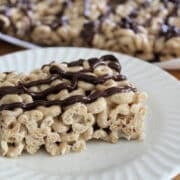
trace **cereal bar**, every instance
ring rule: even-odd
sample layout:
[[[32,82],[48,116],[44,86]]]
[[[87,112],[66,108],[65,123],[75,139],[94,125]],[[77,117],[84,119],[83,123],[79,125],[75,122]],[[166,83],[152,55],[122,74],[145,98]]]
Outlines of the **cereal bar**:
[[[121,72],[121,66],[118,59],[112,55],[105,55],[99,58],[91,58],[86,60],[82,59],[68,63],[64,62],[60,63],[52,62],[49,64],[43,65],[41,69],[33,70],[29,75],[23,74],[18,74],[14,72],[8,72],[0,73],[0,151],[2,156],[15,157],[21,155],[23,151],[32,154],[36,153],[39,149],[43,148],[51,155],[58,155],[67,153],[70,151],[79,152],[85,149],[87,141],[94,139],[101,140],[112,143],[117,143],[120,138],[124,138],[128,140],[137,139],[143,139],[144,135],[144,119],[146,112],[146,107],[145,103],[147,99],[147,93],[138,91],[127,79]]]
[[[98,0],[55,0],[51,1],[37,0],[0,0],[0,31],[24,40],[33,42],[40,45],[49,46],[78,46],[93,47],[121,52],[152,62],[163,61],[178,57],[180,57],[180,0]]]

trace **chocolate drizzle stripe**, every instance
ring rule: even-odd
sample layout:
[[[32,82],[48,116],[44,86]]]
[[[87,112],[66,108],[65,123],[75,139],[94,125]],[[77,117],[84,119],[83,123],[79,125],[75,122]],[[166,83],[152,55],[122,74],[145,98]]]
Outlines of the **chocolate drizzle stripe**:
[[[121,66],[118,59],[114,56],[110,54],[102,56],[99,58],[91,58],[87,60],[81,59],[79,59],[79,60],[68,63],[64,62],[66,64],[70,67],[77,66],[83,66],[84,62],[86,61],[88,62],[90,66],[90,70],[92,71],[97,67],[101,65],[105,65],[106,60],[107,61],[111,61],[108,63],[115,64],[117,67],[115,69],[110,66],[108,65],[110,64],[106,64],[110,67],[120,73],[121,69]],[[51,62],[49,65],[50,65],[53,63]],[[42,69],[44,67],[43,65]]]
[[[65,83],[61,83],[55,86],[53,86],[43,91],[39,92],[33,92],[27,89],[27,87],[31,87],[28,85],[40,85],[43,81],[43,83],[50,82],[49,79],[46,81],[42,80],[36,81],[34,81],[30,84],[20,84],[19,86],[15,87],[11,86],[1,87],[0,90],[0,98],[8,94],[15,94],[13,93],[20,94],[27,94],[31,95],[33,99],[41,99],[46,97],[50,94],[54,94],[64,89],[71,91],[77,88],[77,84],[78,80],[84,80],[87,82],[94,84],[100,84],[110,79],[114,79],[116,81],[126,80],[125,76],[121,75],[114,76],[106,75],[102,76],[97,78],[97,77],[91,75],[79,74],[78,75],[80,76],[74,76],[74,73],[69,73],[71,74],[65,74],[66,78],[71,80],[72,82],[72,84]],[[56,75],[51,77],[52,80],[52,77],[57,77],[61,78],[63,76],[55,74]]]
[[[83,66],[84,60],[83,59],[79,59],[79,60],[71,62],[68,63],[64,62],[66,64],[70,67],[77,66]]]
[[[84,72],[92,72],[96,67],[101,65],[105,65],[105,61],[110,61],[107,65],[111,68],[115,70],[120,74],[121,68],[121,66],[117,58],[112,55],[105,55],[100,58],[91,58],[87,60],[90,66],[90,68],[89,70],[85,70],[81,71],[81,73]],[[64,74],[63,77],[67,77],[65,78],[72,76],[77,76],[80,72],[71,73],[69,72],[68,71],[67,76],[61,69],[56,66],[52,66],[52,62],[53,64],[54,62],[53,60],[51,63],[44,65],[40,68],[42,69],[48,66],[51,66],[50,69],[51,72],[56,69],[56,73],[51,73],[54,75],[52,75],[46,79],[42,80],[33,81],[29,83],[23,84],[26,88],[28,88],[34,86],[45,84],[49,84],[50,83],[54,80],[59,79],[60,77],[59,73],[61,72],[62,75],[62,73]],[[82,59],[75,61],[69,63],[63,62],[69,66],[67,67],[82,66],[85,60]],[[120,75],[122,78],[122,80],[125,80],[127,78],[125,77],[126,76]],[[84,74],[81,74],[78,76],[82,76]],[[90,76],[85,75],[87,77],[92,77],[89,75]],[[87,78],[84,80],[88,81],[88,79]],[[94,76],[93,77],[94,79]],[[120,78],[119,79],[120,81]]]
[[[110,79],[118,81],[126,80],[126,76],[120,74],[121,66],[117,58],[112,55],[106,55],[99,58],[94,58],[88,59],[90,69],[86,69],[82,71],[74,72],[67,72],[63,71],[60,67],[56,66],[51,63],[48,65],[42,66],[42,70],[46,66],[50,66],[49,70],[50,76],[49,78],[28,82],[30,83],[25,83],[19,82],[19,85],[14,87],[10,86],[0,87],[0,99],[5,95],[10,94],[29,94],[33,98],[34,102],[28,104],[22,103],[16,103],[6,104],[0,105],[0,110],[11,110],[15,108],[22,108],[26,110],[32,109],[38,106],[49,106],[54,105],[67,106],[79,102],[86,103],[90,103],[94,101],[100,97],[106,97],[116,93],[127,92],[132,91],[136,91],[136,89],[132,87],[128,86],[122,87],[114,87],[107,89],[104,91],[95,91],[94,93],[86,94],[86,96],[82,96],[76,95],[77,96],[72,96],[61,101],[57,100],[51,101],[47,101],[46,99],[48,95],[57,93],[64,89],[71,91],[77,89],[78,81],[81,80],[95,85],[103,83]],[[93,75],[87,74],[84,72],[93,72],[95,68],[100,65],[106,65],[118,72],[117,75],[108,75],[108,74],[101,76],[97,77]],[[52,83],[55,79],[63,79],[63,78],[68,80],[71,82],[64,82],[54,86],[48,88],[40,92],[34,92],[28,89],[33,86],[36,86],[44,84],[48,84]],[[85,60],[81,59],[70,63],[66,63],[68,67],[79,66],[83,66]]]
[[[62,106],[63,107],[68,106],[74,104],[78,102],[85,103],[85,104],[93,102],[99,98],[102,97],[107,97],[117,93],[124,93],[132,91],[134,91],[135,93],[136,89],[134,88],[129,86],[126,86],[122,87],[112,87],[107,89],[103,91],[97,91],[87,96],[78,95],[69,97],[63,100],[46,101],[42,100],[38,100],[34,102],[28,104],[22,103],[16,103],[6,104],[0,105],[0,111],[5,110],[12,110],[16,108],[21,108],[25,110],[31,110],[39,106],[43,106],[48,107],[54,105]]]
[[[105,12],[101,12],[97,20],[90,21],[90,9],[94,4],[89,0],[83,0],[84,4],[83,11],[85,23],[79,36],[84,39],[84,43],[88,46],[93,46],[92,42],[95,34],[100,33],[99,29],[102,29],[102,24],[108,17],[110,14],[117,16],[116,9],[121,3],[125,8],[127,0],[107,0],[105,4]],[[170,38],[176,37],[180,35],[179,29],[177,25],[172,26],[166,22],[169,21],[169,17],[179,17],[178,13],[180,8],[180,0],[160,0],[160,6],[166,10],[168,10],[168,14],[166,16],[164,21],[165,21],[164,25],[167,25],[169,30],[166,30],[167,28],[162,27],[159,33],[159,35],[165,37],[167,41]],[[33,7],[35,7],[38,2],[29,0],[6,0],[2,5],[3,8],[1,8],[0,13],[8,17],[9,19],[9,13],[11,9],[16,8],[22,12],[29,20],[30,25],[25,33],[31,32],[37,25],[32,20],[30,10],[33,14],[34,9],[36,11]],[[147,21],[143,24],[136,24],[137,20],[133,18],[137,18],[139,10],[149,8],[153,8],[153,6],[151,7],[151,0],[145,0],[140,3],[134,3],[138,6],[130,14],[118,22],[114,22],[121,27],[126,29],[130,29],[137,33],[141,32],[139,25],[145,26],[150,26],[150,22],[155,15],[159,16],[158,14],[154,14],[154,12],[150,13],[152,18]],[[65,25],[70,23],[66,14],[66,10],[71,8],[75,2],[74,0],[65,0],[60,3],[62,7],[60,11],[56,15],[55,21],[50,22],[49,26],[54,30],[61,26]],[[4,26],[4,22],[0,19],[0,30],[6,33],[6,29]],[[16,25],[10,20],[11,24],[11,28],[18,34]],[[49,5],[54,1],[49,0]]]
[[[97,66],[101,65],[105,65],[105,61],[110,61],[107,65],[111,68],[116,70],[119,74],[115,76],[107,75],[96,77],[92,75],[86,74],[83,72],[65,72],[61,69],[59,67],[55,66],[52,65],[52,61],[49,65],[50,67],[49,71],[51,74],[49,78],[28,82],[30,83],[22,83],[20,82],[18,86],[12,87],[14,86],[9,86],[1,87],[0,90],[0,97],[1,99],[4,95],[18,93],[16,94],[21,94],[26,93],[30,95],[35,99],[40,98],[42,99],[51,93],[56,93],[61,90],[66,88],[71,91],[75,89],[77,85],[77,81],[80,80],[85,81],[89,83],[96,84],[104,83],[106,81],[110,79],[114,79],[115,81],[119,81],[126,80],[126,76],[120,74],[121,67],[119,62],[117,58],[116,58],[112,55],[105,55],[100,58],[91,58],[86,61],[88,61],[90,66],[90,70],[86,70],[85,72],[93,72],[93,71]],[[44,91],[40,92],[33,92],[27,89],[28,88],[44,84],[49,84],[53,81],[58,79],[62,79],[63,78],[70,80],[72,84],[71,86],[67,84],[66,85],[63,83],[49,88]],[[85,60],[81,59],[76,61],[68,63],[66,64],[70,67],[77,66],[82,66]],[[48,66],[48,64],[43,66],[41,67],[43,68],[46,66]]]
[[[60,79],[60,75],[56,74],[54,74],[52,75],[46,79],[38,80],[29,82],[29,83],[22,84],[24,87],[29,88],[33,86],[41,85],[44,84],[48,84],[55,80]]]
[[[42,65],[41,70],[44,69],[44,68],[49,66],[53,64],[54,62],[55,64],[55,61],[51,61],[50,63]]]
[[[62,62],[63,64],[67,64],[68,67],[81,66],[83,66],[84,62],[87,61],[89,63],[90,67],[89,72],[93,71],[95,68],[101,65],[105,65],[106,60],[107,61],[110,61],[110,63],[114,63],[118,67],[118,71],[120,74],[121,66],[118,59],[114,56],[110,54],[102,56],[99,58],[92,58],[86,59],[88,60],[80,59],[72,62],[66,63],[68,62]],[[48,66],[50,66],[54,63],[56,62],[54,61],[53,61],[48,64],[47,64],[44,65],[40,68],[43,69]],[[110,68],[112,68],[108,65],[110,64],[107,64]],[[117,67],[116,69],[113,69],[117,71]]]
[[[116,79],[120,81],[121,80],[126,80],[126,76],[120,74],[117,76],[105,75],[97,77],[93,75],[86,74],[82,72],[63,72],[60,68],[56,66],[52,66],[50,69],[50,73],[53,74],[59,74],[60,77],[71,80],[75,79],[77,80],[81,80],[94,84],[104,83],[106,80],[111,79]]]
[[[101,58],[89,58],[88,60],[80,59],[72,62],[66,63],[68,62],[62,62],[63,64],[67,64],[68,67],[81,66],[83,66],[84,62],[87,61],[89,63],[90,67],[89,71],[91,72],[92,71],[97,67],[101,65],[105,65],[106,60],[107,61],[111,61],[110,62],[108,62],[113,64],[113,63],[117,66],[115,70],[119,72],[120,74],[121,66],[118,59],[114,56],[110,54],[109,55],[105,55],[100,57]],[[54,63],[56,62],[54,61],[53,61],[48,64],[43,65],[41,68],[42,69],[43,69],[48,66],[50,66]],[[110,64],[106,64],[110,67],[112,67],[108,65]],[[118,71],[117,69],[118,66]]]

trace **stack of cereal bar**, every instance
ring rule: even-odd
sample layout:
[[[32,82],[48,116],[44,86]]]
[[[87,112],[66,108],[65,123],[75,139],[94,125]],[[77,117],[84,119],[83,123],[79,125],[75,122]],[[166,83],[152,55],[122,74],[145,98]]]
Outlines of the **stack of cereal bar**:
[[[141,58],[142,59],[152,62],[163,61],[178,57],[180,57],[180,0],[0,0],[0,31],[9,35],[44,46],[79,46],[92,47],[120,52]]]

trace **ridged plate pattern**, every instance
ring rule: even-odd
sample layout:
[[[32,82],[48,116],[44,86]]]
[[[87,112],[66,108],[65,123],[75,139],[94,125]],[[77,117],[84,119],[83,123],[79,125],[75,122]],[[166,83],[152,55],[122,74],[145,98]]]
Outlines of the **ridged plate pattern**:
[[[144,62],[132,57],[111,52],[92,49],[78,48],[46,48],[20,52],[0,57],[0,71],[10,71],[15,70],[19,72],[28,72],[35,68],[54,60],[59,61],[68,61],[80,58],[96,57],[105,54],[114,54],[119,58],[123,68],[123,74],[126,74],[131,82],[132,82],[140,89],[148,92],[149,96],[148,104],[149,108],[149,112],[146,119],[146,139],[142,142],[130,141],[132,142],[120,141],[115,145],[99,142],[90,142],[87,147],[87,150],[79,154],[72,153],[64,156],[52,157],[42,152],[32,156],[25,154],[17,159],[8,159],[0,157],[0,179],[31,180],[55,180],[59,179],[64,180],[117,180],[124,179],[129,180],[152,179],[167,179],[173,176],[180,171],[180,83],[174,78],[154,65]]]

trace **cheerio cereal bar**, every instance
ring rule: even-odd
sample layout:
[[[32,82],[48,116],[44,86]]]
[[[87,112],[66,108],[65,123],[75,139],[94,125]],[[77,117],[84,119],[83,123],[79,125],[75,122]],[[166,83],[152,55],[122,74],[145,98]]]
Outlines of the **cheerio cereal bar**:
[[[70,151],[78,152],[86,148],[86,142],[92,139],[97,139],[106,141],[112,143],[117,143],[120,138],[124,138],[128,140],[135,139],[143,139],[144,133],[144,118],[146,111],[145,103],[147,98],[146,93],[138,91],[132,84],[130,84],[125,76],[121,74],[121,66],[117,58],[112,55],[106,55],[99,58],[91,58],[87,60],[82,59],[68,63],[58,63],[52,62],[43,66],[39,69],[33,71],[28,75],[22,74],[18,74],[14,72],[6,72],[0,74],[0,148],[2,156],[13,157],[21,155],[23,151],[33,154],[37,152],[40,148],[44,148],[49,154],[54,155],[64,154]]]
[[[152,62],[164,61],[175,58],[180,57],[180,0],[50,0],[0,0],[0,32],[28,41],[44,46],[83,46],[92,47],[116,51],[128,54]]]

